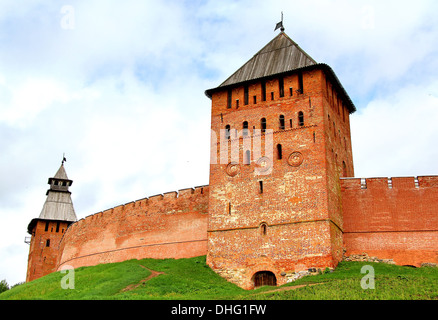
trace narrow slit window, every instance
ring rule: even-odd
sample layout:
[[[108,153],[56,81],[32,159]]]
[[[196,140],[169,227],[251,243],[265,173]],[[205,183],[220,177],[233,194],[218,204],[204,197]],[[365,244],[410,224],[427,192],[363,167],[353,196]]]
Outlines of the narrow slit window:
[[[283,145],[279,144],[277,146],[277,159],[280,160],[282,159],[282,146]]]
[[[302,94],[303,92],[303,75],[304,74],[300,73],[298,75],[298,89],[297,91]]]
[[[271,92],[271,100],[274,100],[274,92]]]
[[[298,118],[299,126],[304,126],[304,115],[302,111],[301,110],[298,114]]]
[[[285,128],[285,119],[284,115],[280,115],[279,118],[279,124],[280,122],[279,128],[280,130],[284,130]]]
[[[244,88],[244,105],[248,105],[249,101],[249,89],[247,85],[245,85]]]
[[[261,121],[261,132],[264,133],[266,132],[266,118],[262,118]]]
[[[290,128],[292,128],[292,119],[290,119]]]
[[[293,96],[293,88],[291,87],[289,88],[290,96]]]
[[[58,234],[60,226],[60,222],[58,220],[56,227],[56,231]]]
[[[279,79],[279,95],[280,97],[284,97],[284,80],[281,76]]]
[[[264,222],[261,226],[261,235],[266,236],[267,232],[267,226]]]
[[[227,101],[227,107],[229,110],[232,106],[232,90],[230,89],[228,90]]]
[[[266,82],[263,81],[261,84],[261,99],[262,101],[266,101]]]
[[[50,239],[47,239],[46,242],[46,247],[50,247]]]
[[[253,97],[253,103],[256,104],[257,104],[257,97],[255,94]]]
[[[228,205],[228,214],[231,215],[232,205],[231,207],[231,202],[229,202]]]
[[[45,225],[45,231],[48,231],[49,226],[49,222],[47,221]]]
[[[259,193],[262,194],[263,194],[263,181],[259,181]]]
[[[239,108],[239,99],[236,99],[236,108]]]

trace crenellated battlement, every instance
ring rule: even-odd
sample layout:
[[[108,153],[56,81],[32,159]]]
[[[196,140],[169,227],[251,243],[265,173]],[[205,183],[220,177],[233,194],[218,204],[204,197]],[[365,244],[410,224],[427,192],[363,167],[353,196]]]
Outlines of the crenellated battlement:
[[[178,258],[205,255],[207,251],[206,238],[209,186],[199,186],[155,195],[126,203],[88,216],[70,225],[60,243],[60,256],[58,262],[58,267],[67,264],[74,266],[82,266],[110,262],[122,261],[128,258]]]
[[[420,176],[418,177],[366,178],[344,178],[340,180],[341,187],[344,228],[344,244],[347,249],[347,255],[366,252],[381,258],[391,258],[398,264],[419,265],[423,262],[436,262],[438,227],[438,176]]]
[[[364,178],[341,178],[340,185],[341,183],[341,190],[367,190],[374,191],[392,189],[401,190],[405,189],[406,190],[418,189],[434,187],[438,187],[438,176],[420,176],[418,177],[394,177]]]
[[[182,190],[168,192],[147,197],[111,208],[87,216],[70,225],[69,229],[81,227],[83,223],[90,222],[111,215],[124,214],[122,213],[137,210],[140,208],[146,211],[153,209],[153,205],[159,205],[160,212],[165,212],[166,210],[162,206],[166,207],[166,204],[170,210],[180,201],[193,200],[193,198],[203,196],[208,198],[209,186],[205,185],[206,186],[199,186],[192,188],[180,189]]]

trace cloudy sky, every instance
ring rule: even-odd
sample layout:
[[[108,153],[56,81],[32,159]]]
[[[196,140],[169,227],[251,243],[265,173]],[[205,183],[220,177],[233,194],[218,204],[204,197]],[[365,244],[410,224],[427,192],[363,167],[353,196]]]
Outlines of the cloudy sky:
[[[47,179],[55,174],[65,152],[67,173],[74,182],[71,188],[74,205],[79,219],[109,208],[148,196],[209,183],[210,102],[203,91],[217,86],[278,34],[273,30],[283,11],[286,33],[317,61],[331,66],[359,110],[351,117],[355,170],[357,177],[438,175],[438,25],[436,0],[401,1],[331,0],[284,1],[276,0],[208,1],[72,0],[68,2],[49,0],[0,0],[0,280],[6,279],[10,285],[25,280],[29,245],[23,243],[29,221],[39,215],[46,197]]]

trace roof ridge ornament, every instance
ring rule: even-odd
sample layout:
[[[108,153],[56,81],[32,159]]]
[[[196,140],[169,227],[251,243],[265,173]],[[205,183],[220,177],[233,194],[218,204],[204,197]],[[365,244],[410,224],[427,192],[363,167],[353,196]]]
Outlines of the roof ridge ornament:
[[[274,31],[275,31],[280,28],[280,31],[283,32],[285,31],[285,29],[283,25],[283,12],[281,12],[281,21],[277,23],[275,28]]]

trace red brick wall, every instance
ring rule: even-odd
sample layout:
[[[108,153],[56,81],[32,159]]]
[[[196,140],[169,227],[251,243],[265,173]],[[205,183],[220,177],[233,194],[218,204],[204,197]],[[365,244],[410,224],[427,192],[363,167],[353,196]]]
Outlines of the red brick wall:
[[[365,252],[371,256],[375,256],[382,259],[393,259],[397,264],[418,266],[425,262],[431,262],[438,263],[438,176],[431,176],[427,177],[418,177],[417,184],[414,177],[396,178],[376,178],[362,179],[362,187],[360,179],[353,179],[341,180],[343,204],[344,224],[344,245],[347,250],[346,255],[357,254]]]
[[[183,258],[206,255],[207,251],[206,230],[207,230],[208,186],[187,189],[155,196],[133,202],[99,213],[90,216],[75,223],[70,226],[61,242],[58,269],[65,265],[75,267],[96,265],[102,263],[112,263],[131,259],[154,258]]]

